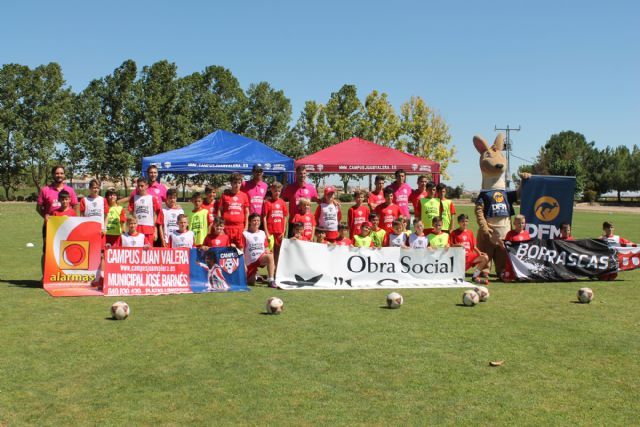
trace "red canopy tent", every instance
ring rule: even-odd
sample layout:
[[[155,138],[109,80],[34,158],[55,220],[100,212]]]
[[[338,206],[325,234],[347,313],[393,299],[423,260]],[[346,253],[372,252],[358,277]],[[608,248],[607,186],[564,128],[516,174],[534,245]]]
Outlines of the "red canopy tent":
[[[295,161],[295,166],[304,165],[307,171],[314,173],[338,173],[361,174],[392,174],[399,169],[404,169],[407,174],[431,174],[435,183],[440,183],[440,163],[418,157],[395,149],[386,147],[358,138],[352,138]]]

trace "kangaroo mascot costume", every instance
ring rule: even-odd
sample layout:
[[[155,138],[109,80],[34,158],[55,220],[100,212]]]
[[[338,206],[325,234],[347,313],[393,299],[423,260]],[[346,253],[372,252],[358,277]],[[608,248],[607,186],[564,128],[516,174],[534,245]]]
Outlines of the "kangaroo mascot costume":
[[[473,141],[475,148],[480,154],[480,168],[482,175],[482,189],[476,201],[475,215],[479,228],[477,234],[477,246],[481,251],[486,253],[490,261],[494,261],[496,273],[500,278],[505,267],[507,256],[501,242],[511,228],[511,222],[510,217],[515,214],[513,204],[517,201],[519,190],[506,190],[506,183],[505,178],[507,167],[507,161],[502,151],[504,147],[503,134],[498,134],[492,147],[480,136],[474,136]],[[519,176],[524,180],[531,176],[527,173],[523,173]],[[488,276],[490,266],[483,272],[483,276]]]

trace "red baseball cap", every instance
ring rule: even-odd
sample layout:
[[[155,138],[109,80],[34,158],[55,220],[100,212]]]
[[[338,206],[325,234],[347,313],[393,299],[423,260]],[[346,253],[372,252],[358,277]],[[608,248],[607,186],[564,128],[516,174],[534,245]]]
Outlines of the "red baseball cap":
[[[330,185],[330,186],[325,187],[324,192],[325,195],[331,193],[335,193],[336,191],[335,187]]]

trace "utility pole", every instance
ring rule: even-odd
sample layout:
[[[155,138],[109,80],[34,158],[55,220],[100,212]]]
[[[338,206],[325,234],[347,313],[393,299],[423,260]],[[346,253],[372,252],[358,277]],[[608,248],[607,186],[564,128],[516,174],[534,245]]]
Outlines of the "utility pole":
[[[516,128],[510,128],[508,124],[506,128],[498,128],[494,124],[494,131],[506,131],[506,137],[505,146],[504,148],[507,154],[506,182],[506,188],[509,189],[511,185],[511,172],[510,168],[511,166],[510,155],[512,148],[511,140],[510,135],[510,131],[520,131],[521,129],[520,125]]]

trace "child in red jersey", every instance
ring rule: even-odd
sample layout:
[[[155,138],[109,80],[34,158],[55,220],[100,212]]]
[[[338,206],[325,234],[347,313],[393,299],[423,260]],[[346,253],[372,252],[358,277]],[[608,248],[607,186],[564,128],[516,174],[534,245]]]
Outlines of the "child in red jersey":
[[[526,223],[525,215],[517,215],[514,217],[513,228],[505,235],[504,241],[510,241],[517,242],[526,241],[531,239],[529,232],[525,229]],[[501,275],[501,279],[505,282],[511,282],[515,280],[515,274],[511,263],[508,256],[505,268]]]
[[[338,236],[335,241],[331,243],[332,245],[341,246],[350,246],[354,243],[353,242],[352,240],[346,237],[347,232],[351,229],[350,228],[345,222],[339,224],[338,229]]]
[[[292,237],[288,238],[291,240],[307,240],[303,238],[304,226],[305,225],[301,222],[295,222],[291,224],[292,230]]]
[[[178,215],[176,221],[177,229],[171,231],[168,240],[167,247],[172,248],[180,248],[184,247],[189,248],[193,248],[195,244],[195,237],[193,232],[188,229],[188,217],[183,213]],[[167,202],[169,199],[169,190],[167,193]]]
[[[385,180],[385,176],[378,175],[375,179],[375,189],[369,192],[368,199],[368,204],[370,212],[374,212],[378,205],[384,203],[385,199],[384,194]]]
[[[249,285],[255,285],[258,268],[265,266],[267,267],[269,288],[276,288],[275,278],[275,266],[273,254],[268,248],[268,242],[265,231],[259,229],[260,225],[260,214],[254,213],[249,215],[249,223],[248,230],[243,232],[243,243],[245,263],[247,272],[247,281]]]
[[[560,227],[560,236],[557,238],[560,240],[566,240],[570,241],[574,239],[571,234],[571,225],[568,223],[562,223]]]
[[[315,243],[326,244],[331,243],[327,240],[326,236],[327,234],[326,230],[322,229],[318,227],[318,228],[315,229],[315,237],[314,241]]]
[[[300,222],[303,224],[304,228],[301,239],[302,240],[312,241],[315,231],[316,223],[315,216],[310,213],[310,209],[311,201],[306,198],[301,198],[298,202],[298,212],[293,218],[292,223]]]
[[[205,188],[205,196],[203,200],[202,207],[207,210],[208,214],[208,224],[212,224],[216,215],[216,209],[217,211],[215,196],[215,188],[211,185],[207,185]]]
[[[454,246],[463,247],[465,251],[465,272],[474,266],[474,271],[472,275],[473,280],[479,283],[486,283],[486,279],[480,277],[482,272],[488,265],[489,261],[488,256],[477,247],[474,233],[468,228],[469,218],[466,214],[462,214],[457,217],[458,224],[458,228],[452,231],[449,236],[449,242],[450,246]]]
[[[615,227],[613,223],[609,221],[605,221],[603,224],[603,234],[601,237],[601,239],[606,241],[610,246],[632,247],[636,247],[638,245],[618,235],[615,235],[614,232]]]
[[[71,208],[71,198],[70,193],[65,190],[61,190],[58,194],[58,200],[61,206],[57,210],[52,213],[53,216],[62,216],[73,217],[77,216],[75,209]]]
[[[247,194],[240,191],[243,179],[241,174],[237,173],[233,173],[230,178],[231,187],[223,192],[218,205],[219,215],[225,220],[225,233],[229,236],[231,243],[234,243],[237,247],[242,248],[243,242],[242,236],[248,225],[249,209],[249,200]]]
[[[288,210],[286,202],[280,198],[282,190],[282,184],[276,181],[271,184],[271,194],[270,198],[265,200],[263,206],[263,228],[270,242],[270,247],[272,248],[276,265],[278,260],[281,246],[284,235],[288,217]]]
[[[380,227],[388,233],[393,232],[393,221],[399,217],[401,213],[400,209],[397,205],[392,202],[394,193],[391,188],[387,187],[384,191],[385,202],[381,204],[376,207],[375,211],[379,218],[380,222]]]
[[[364,198],[364,192],[357,189],[354,193],[355,204],[349,208],[348,213],[348,218],[349,234],[352,240],[354,236],[360,234],[360,227],[362,223],[368,221],[368,217],[370,213],[369,208],[363,204]]]
[[[137,227],[139,232],[147,236],[150,242],[154,242],[157,238],[156,224],[161,208],[159,198],[148,194],[148,180],[142,177],[137,179],[136,191],[130,196],[129,200],[128,211],[136,217],[138,225]]]
[[[341,208],[335,204],[334,195],[335,197],[335,187],[331,186],[327,186],[324,190],[324,195],[322,200],[318,204],[315,213],[315,220],[318,227],[325,231],[327,241],[331,242],[338,236],[338,225],[342,218]]]
[[[127,232],[121,234],[113,245],[113,247],[136,247],[149,248],[153,245],[149,235],[138,232],[138,221],[135,216],[128,217],[126,222],[127,226]],[[108,248],[111,245],[107,245]]]
[[[222,247],[235,246],[230,240],[229,236],[225,234],[224,230],[225,228],[225,223],[223,218],[219,217],[215,217],[210,227],[208,235],[207,235],[201,248],[204,250],[206,250],[212,247]]]

